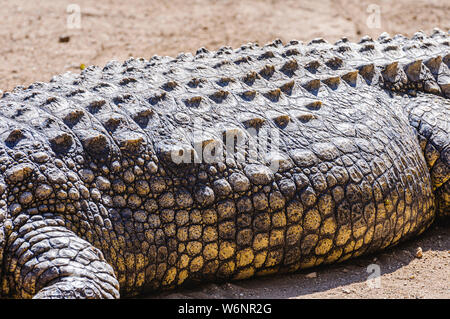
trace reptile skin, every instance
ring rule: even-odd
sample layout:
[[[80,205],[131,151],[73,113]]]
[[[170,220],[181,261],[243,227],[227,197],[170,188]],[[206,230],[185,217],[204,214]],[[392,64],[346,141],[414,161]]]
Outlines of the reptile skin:
[[[195,55],[181,54],[175,58],[130,59],[123,63],[110,62],[104,68],[90,67],[79,74],[68,73],[55,77],[48,83],[37,83],[5,93],[0,100],[0,296],[9,298],[115,298],[176,287],[184,283],[233,280],[296,270],[339,261],[387,248],[423,232],[436,218],[450,215],[450,107],[449,34],[437,29],[429,36],[419,31],[411,38],[382,34],[376,41],[364,36],[358,44],[343,38],[334,45],[318,38],[307,44],[292,41],[284,45],[278,40],[264,46],[249,44],[234,50],[226,46],[213,53],[202,48]],[[253,147],[263,140],[275,146],[263,152]]]

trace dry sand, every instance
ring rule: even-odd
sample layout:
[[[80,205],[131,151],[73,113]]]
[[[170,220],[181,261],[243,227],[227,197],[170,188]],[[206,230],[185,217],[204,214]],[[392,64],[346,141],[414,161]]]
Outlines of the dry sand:
[[[0,90],[7,91],[18,85],[26,86],[36,81],[49,81],[53,75],[68,71],[79,72],[81,64],[102,66],[111,59],[124,60],[131,56],[149,58],[155,54],[176,56],[179,52],[195,52],[200,46],[213,50],[225,45],[236,47],[248,42],[266,43],[277,38],[287,41],[294,39],[308,41],[316,37],[322,37],[331,42],[345,36],[354,41],[366,34],[376,38],[383,30],[393,34],[400,33],[410,36],[419,29],[430,33],[433,27],[450,30],[450,3],[445,0],[426,1],[388,0],[353,1],[281,0],[211,0],[183,1],[115,0],[93,1],[79,0],[57,1],[1,0],[0,5]],[[434,227],[419,238],[377,255],[348,261],[343,264],[321,268],[291,275],[255,279],[229,284],[213,285],[209,284],[193,289],[184,289],[151,297],[178,298],[195,297],[268,298],[450,298],[450,227],[448,222]],[[379,264],[381,271],[381,288],[373,289],[366,286],[368,264]],[[77,4],[81,10],[81,29],[68,29],[66,21],[76,22],[73,14],[68,18],[67,6],[72,3]],[[419,259],[414,257],[417,247],[423,248],[423,257]],[[65,37],[68,42],[60,42]]]

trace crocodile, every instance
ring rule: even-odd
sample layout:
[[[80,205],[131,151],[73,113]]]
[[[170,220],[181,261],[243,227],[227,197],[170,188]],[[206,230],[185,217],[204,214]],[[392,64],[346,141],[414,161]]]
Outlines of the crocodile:
[[[90,66],[78,74],[68,72],[54,77],[47,83],[39,82],[4,93],[0,99],[0,295],[4,298],[120,298],[205,282],[238,280],[277,273],[285,273],[345,260],[384,249],[422,233],[435,221],[450,215],[450,108],[449,33],[435,28],[430,36],[420,31],[409,37],[384,33],[374,40],[367,35],[355,44],[344,37],[332,45],[320,37],[308,42],[276,40],[263,46],[251,42],[236,49],[224,46],[214,52],[201,47],[195,54],[182,53],[175,57],[131,58],[122,63],[111,61],[103,67]]]

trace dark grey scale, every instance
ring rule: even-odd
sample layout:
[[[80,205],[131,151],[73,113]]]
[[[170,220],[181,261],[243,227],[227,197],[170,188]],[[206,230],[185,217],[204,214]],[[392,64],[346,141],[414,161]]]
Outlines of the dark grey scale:
[[[372,83],[376,84],[379,80],[378,71],[373,63],[368,63],[370,64],[360,65],[358,68],[358,70],[362,77],[363,77],[367,84],[371,85]]]
[[[6,139],[4,139],[5,144],[9,147],[13,147],[23,139],[27,138],[26,137],[25,132],[21,129],[12,129],[9,133]]]
[[[395,45],[388,45],[384,47],[383,50],[384,51],[386,52],[391,51],[398,51],[400,50],[399,46]]]
[[[212,94],[209,95],[210,99],[217,103],[221,103],[228,97],[229,93],[230,92],[223,90],[219,90],[221,91],[217,91]]]
[[[148,128],[150,123],[153,122],[155,117],[156,117],[155,113],[153,109],[147,106],[141,106],[130,110],[130,114],[132,118],[142,129],[146,129]]]
[[[268,99],[273,102],[278,102],[281,96],[281,90],[277,88],[277,89],[266,91],[268,92],[263,93],[264,96]]]
[[[97,84],[91,89],[95,92],[105,96],[105,97],[109,95],[109,94],[113,94],[118,91],[116,86],[106,82],[101,82]]]
[[[255,82],[256,80],[260,78],[260,75],[258,73],[254,72],[249,72],[242,77],[242,81],[246,84],[250,86],[252,86]]]
[[[295,72],[299,67],[297,60],[293,59],[284,64],[280,70],[283,73],[289,77],[290,77],[294,76]]]
[[[94,101],[85,106],[87,110],[69,111],[67,116],[64,118],[67,125],[76,133],[84,147],[95,156],[107,159],[109,153],[111,156],[111,152],[117,152],[117,147],[121,147],[120,143],[118,144],[111,140],[111,134],[116,130],[112,130],[110,126],[105,127],[101,120],[111,111],[114,104],[108,104],[102,100],[97,100],[94,95]],[[121,96],[113,98],[113,103],[126,103],[126,101],[131,99],[131,96],[125,95],[121,95]],[[91,127],[97,128],[95,130],[88,129]],[[85,112],[89,110],[89,113]]]
[[[204,81],[203,79],[197,78],[192,78],[188,83],[187,85],[192,88],[196,88],[200,86],[201,86],[201,85]]]
[[[258,60],[263,60],[270,59],[275,57],[275,54],[271,50],[270,52],[269,50],[265,52],[258,56]]]
[[[106,114],[103,116],[99,116],[99,120],[103,122],[102,123],[121,150],[135,151],[139,151],[140,146],[145,143],[144,138],[144,134],[140,134],[137,126],[132,122],[130,123],[126,117],[122,115],[118,114]]]
[[[119,105],[116,110],[127,116],[128,125],[132,131],[140,131],[140,135],[144,134],[146,129],[150,130],[159,122],[159,118],[156,112],[156,108],[152,106],[150,102],[146,98],[138,97],[134,96],[132,100],[124,107]],[[116,108],[113,104],[112,107]]]
[[[166,94],[165,92],[157,91],[156,92],[148,94],[148,100],[151,105],[157,105],[157,104],[166,100]]]
[[[127,85],[131,83],[132,85],[132,83],[136,83],[137,81],[136,79],[131,77],[126,77],[128,78],[122,78],[124,79],[120,80],[119,84],[122,85]]]
[[[344,74],[341,77],[347,84],[353,87],[357,86],[359,77],[359,73],[358,70],[354,70],[356,71],[351,71]]]
[[[282,128],[286,127],[289,123],[291,119],[290,119],[289,115],[285,114],[281,115],[279,115],[273,118],[273,120],[276,124],[278,127]]]
[[[222,87],[228,86],[231,83],[235,82],[235,79],[228,77],[223,77],[221,78],[217,81],[215,82]]]
[[[306,104],[305,105],[306,108],[312,110],[319,110],[322,106],[322,101],[312,101],[314,102],[310,102]]]
[[[366,35],[367,36],[363,36],[358,43],[358,44],[367,43],[372,43],[374,42],[372,38],[370,36]]]
[[[445,74],[447,74],[448,70],[449,58],[448,54],[445,56],[440,55],[434,58],[431,58],[425,61],[425,65],[428,67],[437,83],[433,81],[428,81],[434,84],[436,85],[433,88],[439,93],[439,87],[442,92],[445,97],[449,97],[450,93],[449,88],[449,84],[450,82],[448,78]],[[447,62],[444,60],[447,59]]]
[[[267,65],[259,71],[259,75],[266,79],[267,80],[269,80],[275,72],[275,67],[272,65]]]
[[[87,107],[86,107],[89,112],[93,114],[94,114],[100,111],[102,107],[106,104],[106,100],[102,99],[97,99],[88,103]]]
[[[318,79],[312,79],[314,80],[310,80],[305,83],[304,83],[303,87],[308,91],[315,95],[317,95],[321,86],[320,82],[322,82]]]
[[[322,38],[316,38],[312,40],[308,43],[308,45],[317,44],[324,44],[328,43],[327,41]]]
[[[335,57],[327,61],[326,62],[325,64],[329,67],[334,70],[341,68],[343,65],[343,60],[337,57]]]
[[[424,62],[425,64],[429,69],[435,78],[439,77],[438,76],[442,71],[443,66],[442,64],[442,60],[443,62],[442,56],[438,56],[433,58],[428,59]]]
[[[342,45],[338,45],[336,49],[335,50],[337,53],[344,54],[348,53],[352,51],[352,48],[349,46],[344,44]]]
[[[443,62],[448,66],[446,67],[450,67],[450,54],[446,54],[443,58]]]
[[[394,91],[400,91],[407,83],[407,77],[404,71],[398,66],[399,62],[394,62],[387,65],[382,68],[381,72],[384,82],[385,87],[387,87],[393,90]]]
[[[252,57],[248,56],[242,56],[244,57],[237,58],[237,59],[233,61],[236,65],[244,64],[248,64],[248,63],[252,62]]]
[[[359,48],[359,52],[367,54],[370,54],[374,52],[375,51],[375,47],[374,44],[368,43],[370,44],[365,43],[367,44],[362,45],[360,49]]]
[[[317,72],[321,65],[319,61],[315,60],[308,62],[305,67],[309,72],[313,73],[313,74]]]
[[[288,56],[293,56],[300,55],[300,52],[295,48],[291,48],[293,49],[287,49],[283,54],[283,56],[290,57]]]
[[[257,92],[254,90],[248,90],[239,94],[241,98],[247,101],[252,101],[255,97]]]
[[[178,85],[177,82],[173,81],[169,81],[165,83],[162,87],[163,89],[167,91],[171,91],[175,89]]]
[[[52,134],[53,138],[64,132],[59,132],[59,123],[58,119],[50,117],[42,112],[39,112],[36,108],[30,107],[20,108],[16,108],[12,107],[10,111],[13,119],[21,123],[29,121],[30,117],[34,117],[32,123],[28,122],[28,125],[32,125],[35,129],[42,130],[46,130],[47,132]],[[26,132],[24,129],[15,132],[12,127],[8,136],[9,146],[15,146],[27,135],[30,137],[31,132],[27,129]]]
[[[275,39],[274,41],[265,45],[267,47],[275,47],[273,48],[281,47],[283,44],[281,39]]]
[[[388,43],[393,41],[390,35],[386,32],[383,33],[378,37],[377,41],[381,44],[383,44]]]
[[[64,122],[70,129],[85,148],[90,153],[95,157],[105,155],[112,151],[113,147],[110,139],[107,133],[103,127],[93,116],[81,109],[74,110],[72,105],[69,102],[66,109],[60,111],[53,107],[46,107],[47,110],[53,113],[57,116],[61,116]],[[69,148],[74,143],[71,134],[64,133],[61,135],[59,134],[52,139],[54,146],[62,150]]]
[[[244,115],[241,120],[242,124],[247,128],[252,128],[257,129],[261,127],[265,122],[265,118],[258,116],[248,115]]]
[[[192,96],[194,97],[186,98],[184,101],[184,102],[186,105],[186,106],[194,108],[199,108],[201,103],[203,99],[201,96]]]
[[[283,93],[287,95],[291,95],[295,84],[295,81],[289,81],[280,86],[279,88]]]
[[[339,76],[335,76],[333,77],[328,77],[322,80],[323,84],[324,83],[333,90],[339,89],[338,88],[341,83],[341,79]]]
[[[423,81],[424,77],[427,75],[423,74],[427,71],[424,66],[421,59],[407,64],[404,68],[404,70],[410,81],[416,82]]]

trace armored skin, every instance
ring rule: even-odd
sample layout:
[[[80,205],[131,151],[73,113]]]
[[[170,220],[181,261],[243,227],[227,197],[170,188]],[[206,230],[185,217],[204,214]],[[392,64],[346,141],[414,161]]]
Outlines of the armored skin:
[[[214,53],[202,48],[195,55],[181,54],[175,58],[130,59],[123,63],[110,62],[104,68],[90,67],[79,74],[68,73],[55,77],[48,83],[37,83],[5,93],[0,102],[0,296],[9,298],[114,298],[174,287],[190,282],[225,281],[286,272],[344,260],[391,246],[421,233],[438,217],[450,215],[450,144],[449,130],[450,108],[449,34],[436,29],[430,36],[418,31],[412,38],[382,34],[376,41],[364,36],[358,44],[344,38],[333,45],[319,38],[305,44],[295,41],[284,44],[278,40],[264,46],[249,44],[234,50],[225,46]]]

